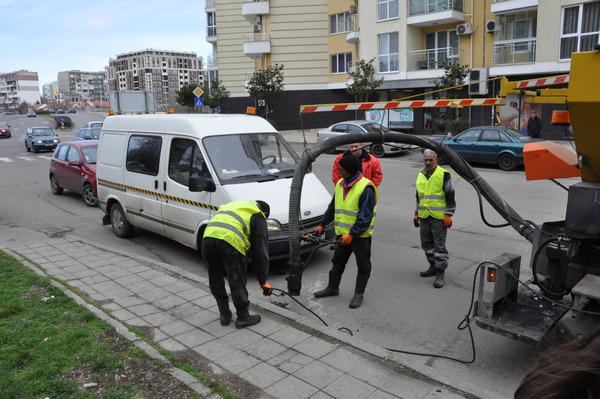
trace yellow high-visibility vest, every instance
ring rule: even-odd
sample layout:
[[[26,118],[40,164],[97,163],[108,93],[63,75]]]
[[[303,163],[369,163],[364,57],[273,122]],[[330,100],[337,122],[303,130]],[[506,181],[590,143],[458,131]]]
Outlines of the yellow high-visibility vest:
[[[446,203],[445,194],[443,190],[444,178],[445,169],[437,166],[435,171],[429,179],[422,173],[419,173],[416,183],[416,187],[418,195],[419,204],[418,205],[418,216],[421,218],[426,218],[430,216],[436,219],[443,219],[446,211]]]
[[[363,176],[357,181],[354,184],[344,198],[344,189],[341,184],[342,179],[336,184],[335,193],[335,203],[334,228],[336,235],[343,235],[348,234],[351,228],[354,224],[359,210],[359,199],[366,187],[371,184],[375,191],[375,205],[371,222],[369,228],[359,237],[368,237],[372,235],[374,230],[375,218],[377,207],[377,203],[378,189],[371,181]]]
[[[255,202],[234,201],[220,206],[218,211],[210,221],[207,226],[204,233],[203,238],[211,237],[224,240],[245,256],[250,246],[250,219],[254,214],[259,213],[264,216],[258,207]]]

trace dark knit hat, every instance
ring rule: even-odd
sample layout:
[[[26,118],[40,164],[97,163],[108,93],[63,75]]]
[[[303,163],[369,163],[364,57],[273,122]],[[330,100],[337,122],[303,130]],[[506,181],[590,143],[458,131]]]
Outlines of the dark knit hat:
[[[351,154],[346,154],[339,160],[339,165],[350,174],[353,175],[360,171],[362,172],[362,161],[357,157]]]
[[[256,200],[255,202],[259,208],[268,219],[270,212],[270,206],[265,202],[261,200]]]

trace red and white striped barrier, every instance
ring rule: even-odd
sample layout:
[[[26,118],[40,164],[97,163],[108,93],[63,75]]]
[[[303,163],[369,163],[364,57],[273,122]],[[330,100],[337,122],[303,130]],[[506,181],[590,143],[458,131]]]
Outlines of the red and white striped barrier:
[[[535,79],[517,82],[516,88],[521,88],[519,89],[525,88],[541,86],[553,85],[557,84],[568,83],[569,81],[569,75],[562,75],[558,76],[540,79]]]
[[[468,106],[484,106],[501,105],[505,103],[505,99],[501,98],[482,98],[478,99],[454,99],[430,100],[387,102],[375,102],[355,103],[337,104],[303,105],[300,106],[300,113],[328,112],[335,111],[369,110],[384,109],[411,108],[457,107]]]

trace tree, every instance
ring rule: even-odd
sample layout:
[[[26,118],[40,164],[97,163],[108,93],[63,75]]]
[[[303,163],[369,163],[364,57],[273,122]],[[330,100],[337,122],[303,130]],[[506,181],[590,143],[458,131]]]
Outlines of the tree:
[[[215,79],[210,82],[210,86],[206,81],[203,88],[204,92],[203,94],[205,107],[206,106],[210,107],[212,112],[214,113],[216,108],[222,106],[225,101],[230,97],[230,93],[222,83],[219,79]]]
[[[181,105],[186,107],[193,108],[195,104],[195,100],[196,96],[193,92],[198,85],[192,84],[186,84],[181,87],[181,89],[176,92],[176,102]]]
[[[469,74],[471,70],[467,65],[462,65],[445,60],[443,64],[444,74],[440,79],[435,81],[434,85],[437,90],[444,89],[448,98],[457,99],[461,92],[466,78]]]
[[[383,78],[379,79],[374,79],[375,69],[373,66],[374,58],[369,61],[359,60],[355,62],[355,70],[349,73],[352,80],[352,83],[348,85],[346,89],[347,93],[353,96],[357,102],[362,101],[368,101],[371,96],[375,91],[383,82]]]
[[[280,64],[276,64],[268,67],[267,69],[254,72],[248,82],[246,88],[252,98],[265,101],[265,117],[268,121],[269,111],[269,100],[281,96],[283,93],[283,70],[284,66]]]

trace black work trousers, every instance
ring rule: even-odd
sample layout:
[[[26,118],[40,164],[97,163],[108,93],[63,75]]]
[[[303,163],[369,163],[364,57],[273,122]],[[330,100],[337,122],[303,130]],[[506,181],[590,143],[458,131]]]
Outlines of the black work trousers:
[[[202,254],[208,266],[209,278],[209,285],[212,295],[217,301],[222,300],[228,300],[224,279],[228,278],[232,301],[237,311],[242,311],[249,306],[248,293],[246,286],[247,280],[247,264],[246,257],[229,244],[223,240],[208,237],[202,240]]]
[[[337,244],[333,255],[331,272],[341,276],[352,253],[354,253],[357,265],[357,277],[365,277],[367,280],[370,276],[371,270],[371,236],[367,237],[355,237],[349,245],[341,245],[341,243]]]

